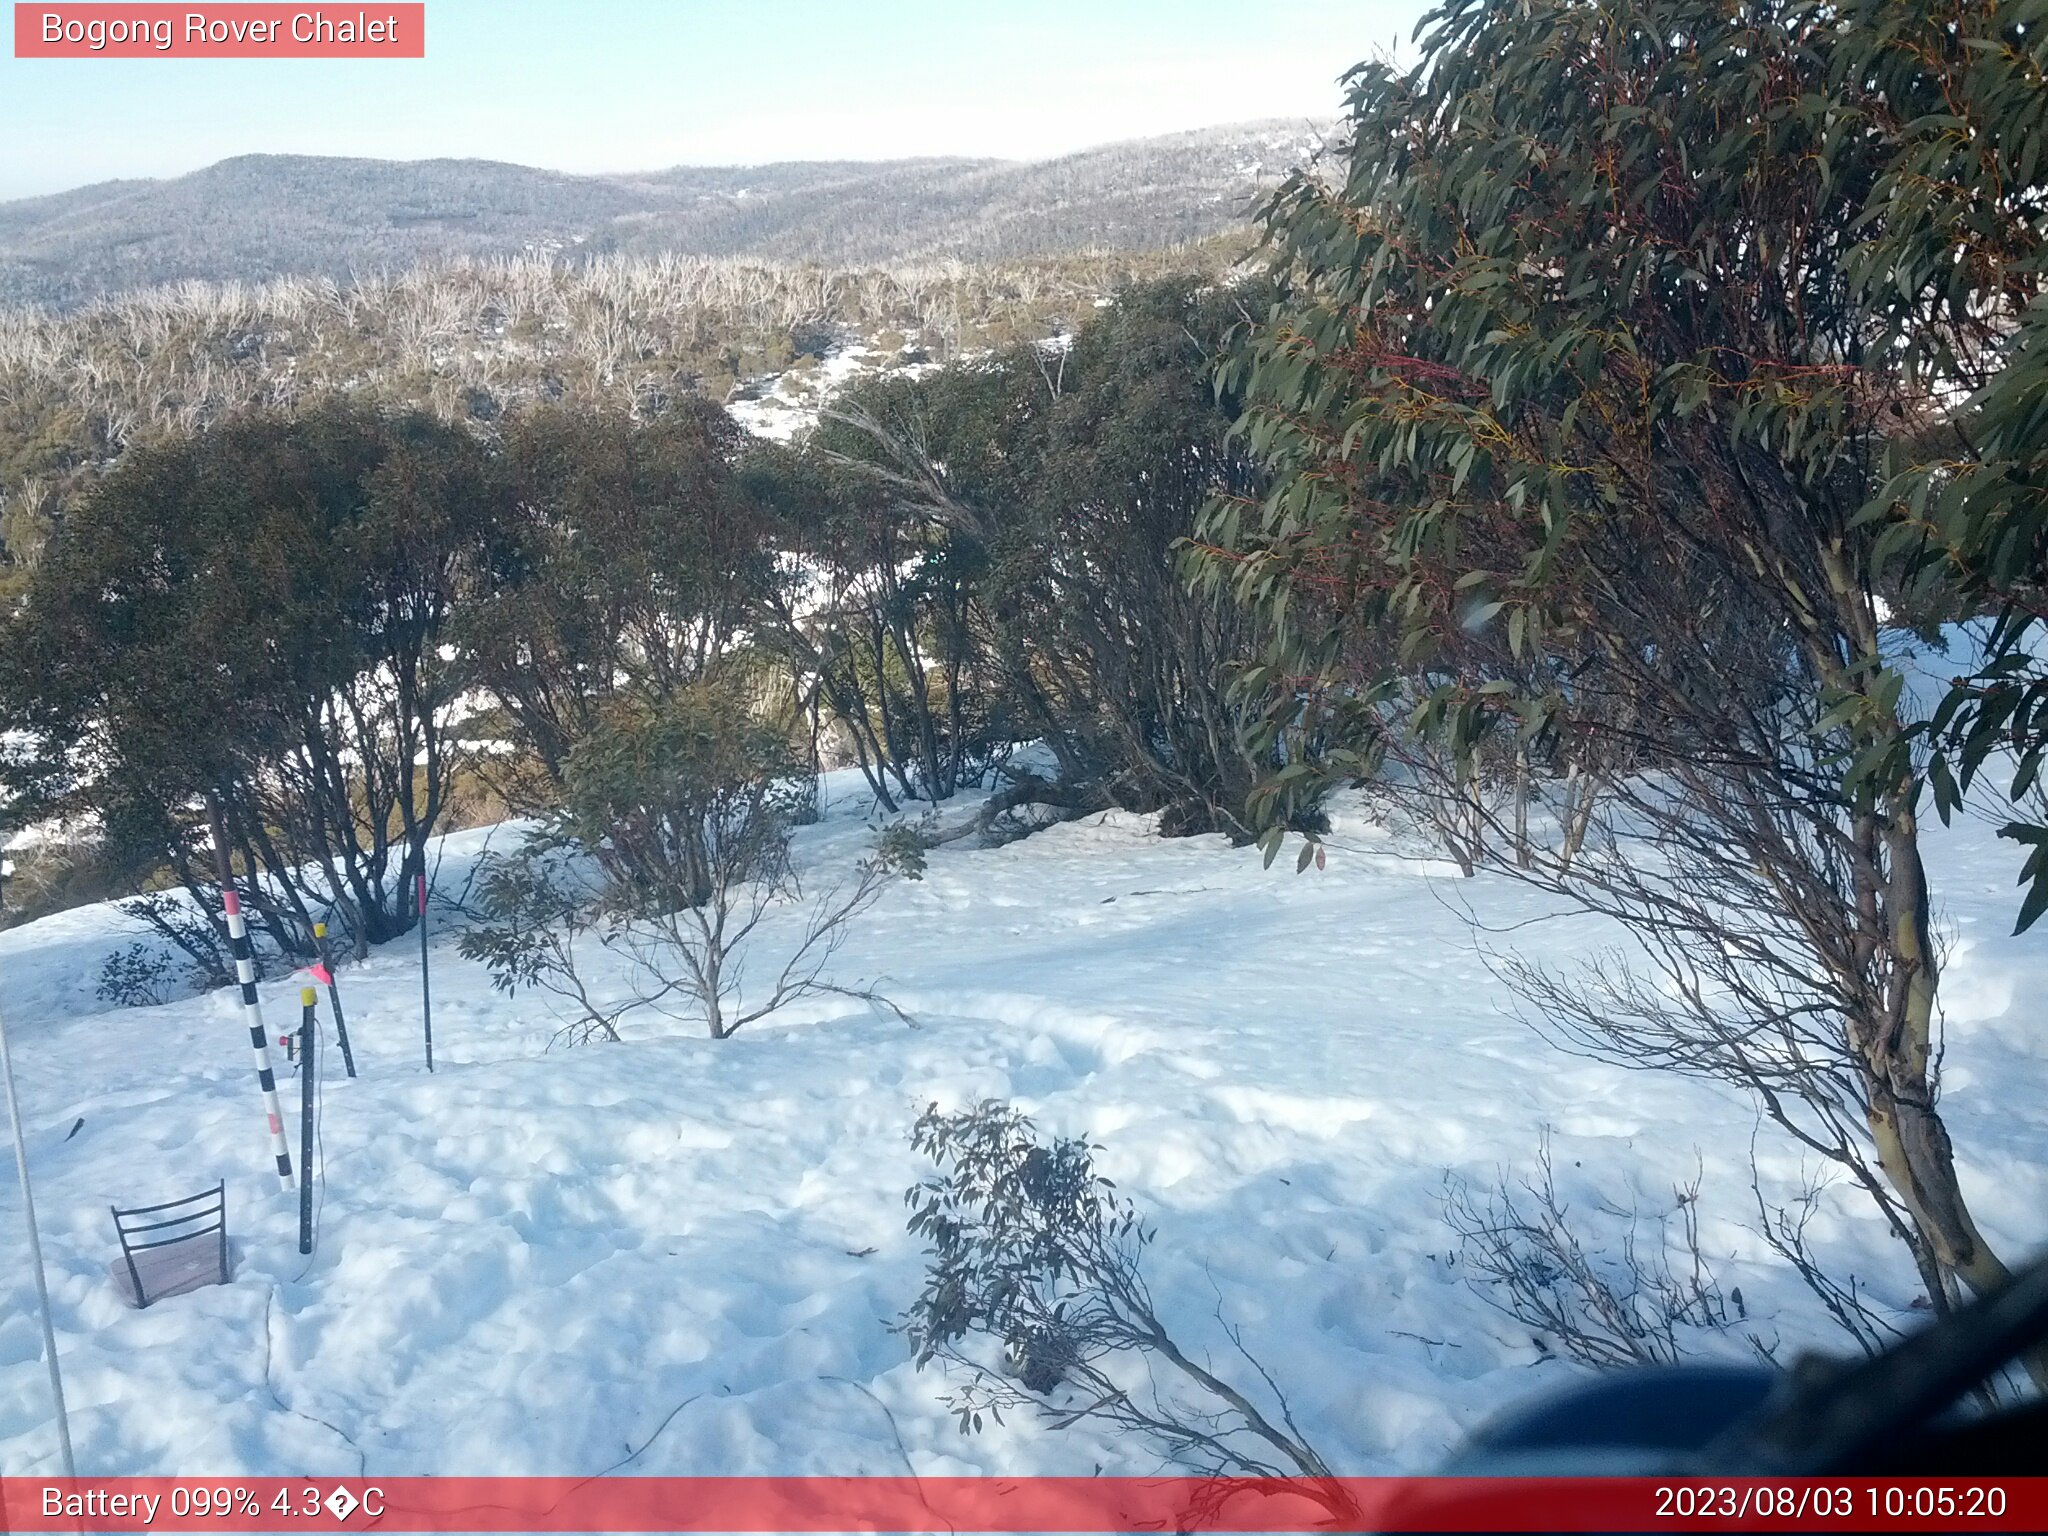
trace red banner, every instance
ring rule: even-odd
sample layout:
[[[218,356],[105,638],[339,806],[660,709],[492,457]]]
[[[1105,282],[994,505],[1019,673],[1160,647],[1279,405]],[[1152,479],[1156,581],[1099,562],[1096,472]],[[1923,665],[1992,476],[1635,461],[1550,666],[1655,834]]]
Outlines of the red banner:
[[[189,6],[154,3],[35,4],[17,2],[14,7],[14,51],[17,58],[423,58],[425,54],[425,3],[375,3],[363,6],[238,3]]]
[[[168,1478],[44,1479],[0,1477],[0,1531],[335,1532],[924,1532],[1363,1532],[2048,1530],[2048,1478],[1959,1479],[1391,1478],[1292,1479],[903,1477],[685,1478]]]

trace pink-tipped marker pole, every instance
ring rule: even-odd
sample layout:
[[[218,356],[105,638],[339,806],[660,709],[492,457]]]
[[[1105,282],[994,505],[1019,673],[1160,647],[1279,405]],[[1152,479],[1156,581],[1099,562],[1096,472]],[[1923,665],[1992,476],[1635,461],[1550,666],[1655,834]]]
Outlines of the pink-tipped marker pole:
[[[431,1020],[431,997],[429,971],[427,921],[427,881],[423,868],[417,877],[417,923],[420,934],[424,1042],[427,1071],[434,1072]]]
[[[353,1058],[352,1049],[332,968],[332,959],[327,940],[326,923],[320,922],[313,925],[318,961],[311,971],[315,979],[325,985],[330,997],[335,1019],[339,1044],[342,1051],[347,1076],[351,1079],[357,1076]]]

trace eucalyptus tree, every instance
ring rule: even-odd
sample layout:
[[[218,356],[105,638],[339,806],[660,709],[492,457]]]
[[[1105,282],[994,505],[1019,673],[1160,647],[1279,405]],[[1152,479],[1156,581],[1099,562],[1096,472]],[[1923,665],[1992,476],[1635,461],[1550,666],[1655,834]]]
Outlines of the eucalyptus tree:
[[[1935,1306],[2007,1275],[1965,1202],[1937,1098],[1939,952],[1918,828],[1926,766],[1884,615],[1911,537],[1887,532],[1891,476],[1989,371],[2039,282],[2042,6],[2024,3],[1810,5],[1797,0],[1450,0],[1431,14],[1415,66],[1363,65],[1349,77],[1350,150],[1336,178],[1297,175],[1266,211],[1284,296],[1255,326],[1224,381],[1250,402],[1240,427],[1272,476],[1263,494],[1213,503],[1196,569],[1264,616],[1269,735],[1310,726],[1343,741],[1331,762],[1355,766],[1396,736],[1441,739],[1465,765],[1503,736],[1624,772],[1611,776],[1607,847],[1528,872],[1631,925],[1669,985],[1645,991],[1597,974],[1529,979],[1541,1021],[1577,1049],[1726,1078],[1865,1187],[1912,1250]],[[1268,784],[1274,808],[1322,775],[1301,763]]]
[[[558,803],[565,764],[577,745],[619,710],[650,707],[696,683],[740,642],[755,592],[773,573],[772,557],[732,473],[741,433],[721,409],[702,401],[685,401],[644,421],[617,407],[548,406],[518,413],[504,425],[498,465],[500,512],[490,538],[490,574],[459,617],[453,637],[475,682],[496,702],[532,781],[506,784],[520,807]]]
[[[1218,290],[1185,277],[1126,287],[1071,335],[959,362],[922,378],[883,381],[849,393],[779,482],[781,499],[824,573],[824,601],[779,626],[824,680],[825,698],[903,793],[950,792],[978,760],[1011,738],[1041,741],[1058,764],[1059,783],[1032,789],[1067,810],[1112,806],[1160,814],[1165,831],[1249,835],[1244,802],[1267,764],[1242,743],[1243,707],[1229,692],[1230,670],[1249,657],[1247,623],[1232,603],[1191,590],[1177,572],[1178,551],[1210,496],[1252,492],[1256,466],[1228,436],[1235,400],[1215,394],[1211,379],[1227,331],[1257,294]]]
[[[473,440],[424,416],[333,404],[298,415],[255,415],[130,450],[67,518],[32,576],[21,612],[8,624],[7,712],[35,743],[8,770],[31,804],[51,813],[90,813],[161,863],[206,912],[216,908],[205,802],[219,802],[233,853],[255,874],[247,894],[269,936],[288,954],[311,954],[311,923],[319,906],[337,907],[360,948],[409,930],[412,890],[460,769],[455,712],[461,682],[443,655],[443,634],[475,571],[493,510],[488,467]]]

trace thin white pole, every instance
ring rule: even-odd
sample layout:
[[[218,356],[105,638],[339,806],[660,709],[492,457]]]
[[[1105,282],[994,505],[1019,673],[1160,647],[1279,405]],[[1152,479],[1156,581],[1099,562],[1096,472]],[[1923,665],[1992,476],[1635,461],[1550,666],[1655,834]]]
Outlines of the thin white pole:
[[[45,1356],[53,1400],[65,1478],[75,1478],[76,1472],[57,1354],[56,1341],[31,1190],[27,1156],[12,1061],[4,1023],[4,1016],[0,1016],[0,1075],[4,1075],[5,1088],[28,1234],[30,1255],[40,1307]]]

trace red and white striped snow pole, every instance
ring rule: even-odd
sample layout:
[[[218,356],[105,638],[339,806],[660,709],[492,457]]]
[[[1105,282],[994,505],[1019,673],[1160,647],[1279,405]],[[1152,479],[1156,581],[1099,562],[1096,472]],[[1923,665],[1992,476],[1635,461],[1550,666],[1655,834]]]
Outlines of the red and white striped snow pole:
[[[225,922],[228,930],[245,1021],[248,1026],[259,1085],[263,1096],[271,1144],[281,1188],[288,1193],[294,1186],[292,1166],[255,979],[252,947],[237,891],[233,884],[224,820],[217,797],[207,796]]]

